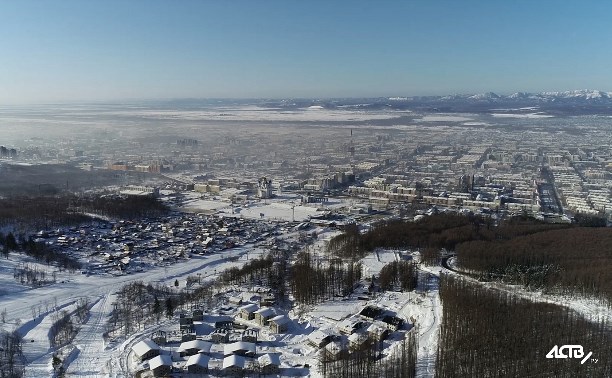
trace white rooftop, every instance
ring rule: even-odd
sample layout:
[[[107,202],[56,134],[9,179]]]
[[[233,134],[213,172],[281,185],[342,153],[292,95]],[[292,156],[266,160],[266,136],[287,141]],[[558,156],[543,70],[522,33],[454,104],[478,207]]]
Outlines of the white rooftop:
[[[158,345],[153,341],[150,339],[144,339],[133,346],[132,349],[137,356],[142,356],[146,353],[152,350],[158,350],[160,349]]]
[[[153,370],[161,366],[172,366],[172,360],[170,356],[171,355],[160,355],[151,359],[149,363],[150,370]]]
[[[186,363],[186,366],[199,365],[199,366],[208,367],[209,362],[210,358],[208,356],[199,353],[192,356],[190,356]]]

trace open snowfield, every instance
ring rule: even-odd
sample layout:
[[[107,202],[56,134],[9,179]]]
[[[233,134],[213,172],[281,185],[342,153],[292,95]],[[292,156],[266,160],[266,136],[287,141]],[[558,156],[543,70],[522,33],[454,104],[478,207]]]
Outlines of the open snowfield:
[[[522,114],[514,113],[493,113],[491,114],[493,117],[500,118],[525,118],[529,119],[546,118],[550,118],[554,117],[554,116],[541,113],[526,113]]]
[[[426,115],[419,119],[415,119],[415,121],[428,122],[458,122],[471,121],[474,119],[468,117],[452,115],[438,114],[434,115]]]
[[[286,109],[264,108],[253,106],[245,106],[241,107],[220,107],[209,110],[170,110],[166,111],[156,110],[129,110],[106,113],[110,115],[131,116],[152,119],[175,120],[199,120],[254,121],[306,121],[310,122],[333,121],[361,121],[387,119],[395,118],[410,113],[402,111],[366,111],[342,109],[343,110],[328,109],[314,106],[309,108],[293,110]]]
[[[389,263],[400,260],[400,252],[391,250],[377,249],[371,254],[362,259],[361,262],[363,267],[363,271],[366,276],[370,276],[374,275],[378,276],[382,268]]]
[[[248,207],[243,207],[238,210],[234,209],[233,215],[230,209],[221,210],[227,216],[231,216],[242,217],[252,219],[262,219],[282,221],[291,221],[295,220],[300,222],[308,220],[312,216],[317,214],[317,208],[308,206],[294,205],[286,203],[259,203],[261,204],[252,205]]]

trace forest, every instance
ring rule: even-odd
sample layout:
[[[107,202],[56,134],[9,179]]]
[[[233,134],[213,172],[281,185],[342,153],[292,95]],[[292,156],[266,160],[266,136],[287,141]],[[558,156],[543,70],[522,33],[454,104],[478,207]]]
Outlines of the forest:
[[[126,197],[115,195],[82,195],[64,194],[55,196],[43,196],[31,197],[19,196],[0,198],[0,226],[11,225],[14,229],[31,231],[81,223],[92,219],[84,213],[91,213],[102,216],[126,219],[138,219],[144,217],[151,217],[165,215],[169,209],[157,199],[145,196],[134,196]]]
[[[598,226],[602,223],[582,220],[580,224],[552,224],[525,217],[517,217],[503,220],[496,226],[490,218],[452,214],[439,214],[427,217],[417,222],[395,220],[374,225],[369,231],[361,234],[355,225],[347,226],[343,234],[335,237],[329,243],[329,251],[337,256],[356,259],[377,248],[417,249],[421,251],[423,263],[436,265],[440,262],[440,251],[456,252],[459,268],[482,280],[497,280],[514,284],[520,284],[529,289],[540,289],[557,294],[594,297],[603,300],[612,306],[612,229]],[[591,227],[580,226],[586,224]]]
[[[479,274],[480,278],[485,280],[498,279],[508,283],[519,284],[531,289],[542,289],[547,292],[566,295],[594,297],[606,300],[612,306],[612,228],[575,227],[570,229],[546,231],[518,237],[508,240],[480,240],[467,242],[459,245],[456,250],[458,263],[460,268]]]
[[[406,248],[421,249],[432,248],[436,250],[444,249],[452,251],[461,243],[474,240],[507,240],[518,236],[540,232],[545,230],[565,229],[573,226],[565,224],[554,224],[544,223],[534,219],[520,217],[508,219],[496,226],[492,219],[473,215],[467,216],[456,214],[439,214],[426,217],[417,222],[401,220],[382,221],[372,226],[370,230],[361,234],[355,224],[345,226],[344,232],[330,240],[328,248],[331,253],[343,258],[360,258],[376,248],[386,248],[395,249]]]
[[[440,294],[443,312],[436,368],[436,377],[609,377],[612,370],[612,337],[610,333],[610,317],[596,324],[586,320],[567,308],[549,303],[536,303],[505,292],[489,288],[449,275],[441,275]],[[582,364],[580,359],[550,359],[545,356],[556,345],[583,345],[585,355],[592,351],[592,359]]]
[[[339,259],[334,259],[328,262],[323,263],[322,261],[313,258],[312,254],[306,251],[302,251],[298,255],[296,260],[291,269],[290,285],[291,291],[297,302],[304,304],[315,304],[332,298],[336,296],[341,297],[345,296],[352,292],[354,287],[361,280],[361,264],[352,262],[346,263]]]
[[[22,348],[22,339],[16,331],[10,332],[0,329],[0,377],[5,378],[20,378],[24,376],[25,361]]]

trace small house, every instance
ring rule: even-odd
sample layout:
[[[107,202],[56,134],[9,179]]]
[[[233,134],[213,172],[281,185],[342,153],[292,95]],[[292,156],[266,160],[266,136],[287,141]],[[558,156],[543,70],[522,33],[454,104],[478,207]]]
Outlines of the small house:
[[[210,335],[212,342],[219,343],[227,343],[229,340],[229,331],[226,329],[215,329]]]
[[[270,319],[276,315],[275,311],[271,308],[267,307],[264,307],[254,312],[255,319],[260,325],[264,326],[268,324],[269,319]]]
[[[404,324],[404,320],[396,316],[392,316],[388,315],[382,318],[382,321],[390,331],[395,331],[401,328]]]
[[[154,377],[165,377],[170,375],[172,371],[172,360],[170,355],[160,355],[153,358],[149,361],[149,367]]]
[[[230,296],[228,300],[230,304],[237,305],[241,305],[242,303],[242,298],[235,296]]]
[[[258,334],[257,330],[253,329],[247,329],[243,331],[242,335],[241,340],[246,342],[255,343],[258,341]]]
[[[194,340],[196,340],[196,335],[197,334],[193,333],[186,332],[181,334],[181,342],[186,342]]]
[[[326,330],[320,330],[320,329],[312,332],[308,337],[308,343],[315,347],[320,348],[324,346],[333,340],[334,336],[330,332]]]
[[[167,336],[166,332],[162,330],[159,330],[151,334],[151,340],[158,345],[165,345],[167,342]]]
[[[222,368],[222,372],[226,375],[240,375],[243,373],[246,366],[246,358],[242,356],[236,355],[229,355],[223,359]]]
[[[188,374],[207,374],[209,365],[210,357],[200,353],[193,355],[186,361],[185,368]]]
[[[273,374],[278,374],[280,371],[280,355],[275,353],[268,353],[259,357],[257,361],[260,369],[260,373],[264,375]]]
[[[247,320],[251,320],[255,318],[255,312],[260,308],[255,304],[248,304],[244,306],[243,306],[238,309],[239,310],[238,315],[241,319]]]
[[[192,313],[192,317],[193,321],[203,321],[203,311],[200,309],[194,309]]]
[[[209,354],[212,344],[213,343],[202,340],[194,340],[181,343],[178,349],[178,351],[181,357],[194,355],[198,353],[205,354]]]
[[[368,333],[370,339],[374,341],[381,341],[385,339],[389,334],[390,332],[385,323],[381,322],[374,322],[374,323],[370,325],[367,329],[367,333]]]
[[[160,354],[160,349],[158,345],[150,339],[145,339],[135,344],[132,348],[133,353],[134,351],[134,356],[141,362],[152,358]]]
[[[283,333],[287,331],[290,320],[287,316],[283,315],[279,315],[270,319],[268,323],[269,323],[270,328],[273,333]]]
[[[224,356],[228,356],[233,354],[242,356],[247,357],[251,357],[255,356],[256,352],[256,345],[253,343],[240,341],[224,345]]]
[[[229,330],[233,329],[234,323],[232,320],[222,320],[224,321],[219,321],[215,322],[215,328],[218,329],[225,329]]]

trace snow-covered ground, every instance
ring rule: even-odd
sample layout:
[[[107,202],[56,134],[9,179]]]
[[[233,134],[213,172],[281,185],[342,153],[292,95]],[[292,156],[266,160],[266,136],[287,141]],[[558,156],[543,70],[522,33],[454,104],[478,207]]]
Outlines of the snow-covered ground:
[[[113,294],[126,284],[133,281],[156,282],[172,285],[175,279],[181,279],[197,272],[204,272],[201,279],[206,279],[232,266],[242,265],[249,258],[254,258],[264,253],[261,249],[249,245],[204,257],[198,256],[169,266],[156,268],[145,272],[120,276],[104,276],[61,273],[57,277],[58,283],[33,289],[9,283],[12,279],[12,267],[28,259],[12,253],[9,259],[3,261],[0,279],[11,289],[0,295],[0,309],[6,309],[6,323],[0,325],[7,330],[16,329],[24,338],[24,352],[26,360],[26,377],[44,377],[50,375],[51,363],[54,350],[49,343],[49,330],[53,323],[55,314],[63,310],[70,312],[79,298],[87,298],[92,305],[91,314],[81,326],[73,344],[77,348],[71,356],[73,360],[68,367],[68,375],[98,377],[127,377],[131,375],[125,370],[125,364],[117,364],[121,346],[106,348],[103,344],[104,325],[112,309]],[[229,257],[240,257],[235,261],[230,261]],[[104,368],[113,365],[114,369]]]
[[[333,121],[360,121],[395,118],[411,113],[404,111],[347,110],[326,109],[322,107],[314,107],[292,110],[286,109],[264,108],[253,106],[237,106],[235,107],[219,107],[209,110],[170,110],[166,111],[156,110],[136,110],[118,111],[106,114],[112,115],[133,116],[149,119],[179,120],[242,121],[306,121],[310,122]]]

